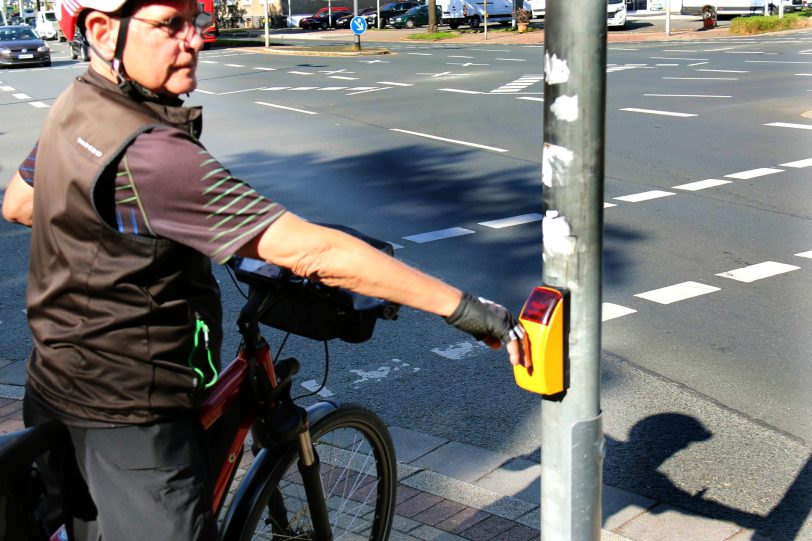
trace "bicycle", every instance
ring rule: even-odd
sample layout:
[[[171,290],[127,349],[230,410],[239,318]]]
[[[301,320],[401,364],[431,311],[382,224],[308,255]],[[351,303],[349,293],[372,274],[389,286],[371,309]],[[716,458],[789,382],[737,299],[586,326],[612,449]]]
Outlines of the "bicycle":
[[[213,510],[220,523],[220,540],[229,541],[305,539],[317,541],[346,538],[385,541],[392,526],[396,487],[396,457],[391,437],[382,420],[366,408],[322,400],[304,408],[296,404],[291,396],[292,381],[300,366],[295,357],[273,361],[269,345],[260,332],[260,323],[316,340],[340,339],[356,343],[370,339],[377,319],[396,319],[399,305],[315,283],[274,265],[236,257],[230,264],[237,279],[249,285],[249,294],[237,321],[242,340],[237,358],[223,370],[200,409],[200,417],[219,468],[214,489]],[[33,462],[40,454],[65,442],[68,434],[61,424],[51,423],[0,436],[0,513],[13,506],[14,524],[0,524],[0,540],[5,533],[9,539],[68,539],[64,527],[52,534],[43,531],[33,513],[42,489]],[[240,464],[249,430],[253,436],[254,462],[238,483],[232,498],[228,497]],[[393,256],[392,246],[347,228],[342,228]]]

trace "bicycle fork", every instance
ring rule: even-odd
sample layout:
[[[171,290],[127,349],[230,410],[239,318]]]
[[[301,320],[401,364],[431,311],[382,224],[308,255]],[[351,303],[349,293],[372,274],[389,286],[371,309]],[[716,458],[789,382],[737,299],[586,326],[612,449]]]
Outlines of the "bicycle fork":
[[[327,509],[326,496],[322,486],[320,472],[320,462],[312,444],[309,429],[306,429],[300,433],[298,438],[299,448],[299,455],[298,468],[303,480],[303,484],[313,524],[315,541],[332,541],[333,537]]]

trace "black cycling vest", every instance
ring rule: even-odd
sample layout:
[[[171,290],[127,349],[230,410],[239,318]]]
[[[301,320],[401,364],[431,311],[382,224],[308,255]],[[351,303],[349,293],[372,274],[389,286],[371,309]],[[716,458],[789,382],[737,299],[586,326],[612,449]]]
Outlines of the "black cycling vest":
[[[194,406],[201,381],[188,363],[204,366],[200,355],[192,355],[197,318],[204,320],[211,330],[213,355],[217,358],[222,333],[219,288],[211,273],[210,260],[199,252],[170,240],[122,234],[105,222],[101,213],[112,203],[115,168],[128,144],[140,134],[158,125],[171,126],[191,132],[191,126],[199,123],[200,109],[143,104],[127,98],[112,84],[86,73],[61,95],[50,112],[38,145],[34,182],[34,206],[27,306],[34,347],[27,365],[28,383],[51,408],[78,419],[117,424],[147,423]]]

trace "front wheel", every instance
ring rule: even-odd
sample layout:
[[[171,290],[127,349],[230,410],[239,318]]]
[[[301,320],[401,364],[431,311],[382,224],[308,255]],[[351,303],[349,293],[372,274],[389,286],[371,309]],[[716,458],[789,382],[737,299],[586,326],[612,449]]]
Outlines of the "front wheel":
[[[334,540],[347,538],[380,541],[388,538],[395,506],[396,480],[396,462],[393,442],[383,422],[373,413],[359,406],[343,405],[312,425],[311,434],[314,449],[321,464],[320,474]],[[302,539],[314,540],[313,528],[302,479],[297,466],[298,456],[295,443],[281,455],[251,513],[243,531],[242,541]]]
[[[415,27],[415,23],[414,19],[407,19],[405,23],[406,28],[407,28],[411,29]]]

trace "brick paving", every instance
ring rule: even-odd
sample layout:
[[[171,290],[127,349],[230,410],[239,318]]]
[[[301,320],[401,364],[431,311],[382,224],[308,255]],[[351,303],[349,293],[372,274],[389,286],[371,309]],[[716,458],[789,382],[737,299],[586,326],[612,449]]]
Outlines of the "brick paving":
[[[396,516],[411,520],[396,520],[392,539],[407,541],[417,540],[422,541],[464,540],[475,541],[526,541],[539,538],[539,531],[529,527],[472,507],[404,485],[399,485],[396,503]],[[21,400],[0,397],[0,433],[7,433],[23,428]],[[245,453],[239,469],[244,470],[250,466],[251,456],[250,451]]]

